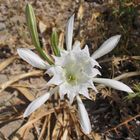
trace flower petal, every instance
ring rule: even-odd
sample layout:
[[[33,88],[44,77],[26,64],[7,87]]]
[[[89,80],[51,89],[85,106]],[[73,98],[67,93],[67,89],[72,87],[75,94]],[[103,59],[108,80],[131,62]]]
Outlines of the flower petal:
[[[91,99],[89,95],[89,94],[87,86],[82,85],[84,86],[79,86],[80,90],[79,88],[79,93],[89,99]]]
[[[47,93],[39,97],[29,104],[23,115],[24,118],[27,117],[33,112],[46,102],[50,97],[50,93]]]
[[[73,45],[73,49],[76,47],[80,47],[81,42],[77,40],[76,40]],[[81,48],[80,49],[81,51]]]
[[[80,121],[80,124],[84,133],[87,134],[89,134],[91,131],[91,125],[88,114],[84,105],[82,101],[79,96],[75,96],[77,97],[78,109],[78,113]]]
[[[49,92],[48,92],[45,94],[39,97],[29,104],[25,111],[23,115],[24,118],[27,117],[33,112],[46,102],[55,92],[58,88],[59,87],[56,87],[53,89]]]
[[[67,51],[70,51],[72,48],[72,40],[73,32],[73,28],[74,24],[73,26],[74,22],[74,14],[73,14],[68,21],[66,29],[66,43]]]
[[[72,86],[66,82],[62,83],[59,87],[59,94],[61,99],[63,99],[65,94],[67,94],[68,100],[69,98],[69,103],[72,104],[75,96],[78,94],[78,88],[76,86]]]
[[[84,49],[83,50],[84,54],[85,53],[89,58],[90,56],[88,45],[85,45]]]
[[[98,50],[97,50],[92,54],[92,58],[94,59],[97,59],[108,53],[113,50],[116,46],[120,39],[121,35],[116,35],[111,37],[103,43]]]
[[[48,81],[47,85],[51,85],[52,84],[57,85],[61,84],[64,80],[64,78],[63,69],[59,66],[54,66],[50,68],[49,68],[46,73],[48,73],[51,77],[53,74],[53,77]]]
[[[74,43],[73,48],[72,52],[73,50],[73,52],[77,52],[81,51],[80,42],[81,41],[76,40]]]
[[[93,68],[92,71],[92,77],[94,77],[98,75],[102,76],[101,75],[101,74],[99,70],[95,68]]]
[[[30,64],[34,67],[42,69],[48,69],[49,68],[49,64],[48,64],[44,61],[36,54],[29,49],[25,48],[18,48],[17,51],[20,57],[24,60]]]
[[[111,79],[101,78],[93,78],[93,81],[99,83],[100,83],[113,88],[119,90],[131,93],[133,92],[132,89],[123,83],[119,81]]]

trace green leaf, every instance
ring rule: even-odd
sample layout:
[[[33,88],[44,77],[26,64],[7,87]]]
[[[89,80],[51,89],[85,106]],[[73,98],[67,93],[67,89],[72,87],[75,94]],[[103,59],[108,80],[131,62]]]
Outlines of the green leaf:
[[[131,100],[137,97],[140,98],[140,84],[135,84],[134,87],[133,87],[136,92],[134,93],[130,93],[123,99],[127,100]]]
[[[45,52],[41,47],[39,40],[39,36],[37,30],[36,18],[35,17],[34,11],[31,5],[29,4],[27,4],[26,9],[26,17],[27,23],[30,33],[32,40],[33,43],[36,48],[36,49],[41,56],[50,64],[53,64],[53,61],[51,59]]]
[[[51,44],[53,51],[56,56],[60,56],[60,51],[58,47],[59,39],[58,40],[58,35],[55,28],[54,30],[53,28],[53,31],[51,37]]]

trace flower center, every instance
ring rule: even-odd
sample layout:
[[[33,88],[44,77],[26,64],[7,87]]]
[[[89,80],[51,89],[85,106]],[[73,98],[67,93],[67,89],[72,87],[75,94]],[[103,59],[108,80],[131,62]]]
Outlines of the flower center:
[[[77,80],[76,75],[70,73],[66,73],[66,79],[68,83],[72,84],[72,85],[76,83]]]

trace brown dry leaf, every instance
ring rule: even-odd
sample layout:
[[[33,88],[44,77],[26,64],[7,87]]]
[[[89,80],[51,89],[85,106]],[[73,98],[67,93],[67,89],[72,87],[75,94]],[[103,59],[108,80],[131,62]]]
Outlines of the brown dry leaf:
[[[12,87],[17,87],[30,88],[34,88],[34,86],[33,86],[28,83],[29,84],[25,83],[21,83],[23,84],[19,83],[17,84],[12,84],[11,87],[14,86]]]
[[[51,136],[50,137],[51,133],[50,135],[51,131],[50,132],[51,127],[51,123],[50,118],[51,120],[51,114],[48,115],[48,121],[49,119],[48,124],[47,128],[48,127],[47,133],[46,140],[50,140]]]
[[[61,138],[61,140],[69,140],[68,135],[68,129],[66,128]]]
[[[64,113],[64,117],[63,124],[65,128],[69,123],[69,121],[68,123],[69,118],[68,114],[65,109]]]
[[[22,115],[18,114],[14,115],[10,114],[6,115],[1,115],[0,117],[0,121],[3,121],[3,123],[8,122],[14,121],[22,118]]]
[[[69,140],[68,133],[68,128],[67,128],[69,121],[68,120],[69,118],[67,113],[65,109],[63,115],[64,115],[63,119],[64,117],[63,121],[63,125],[65,128],[65,129],[61,138],[61,140]]]
[[[66,140],[64,139],[68,140],[68,136],[67,138],[68,132],[67,126],[68,124],[68,115],[66,110],[64,110],[63,114],[61,113],[57,115],[55,112],[55,114],[57,119],[55,123],[55,126],[51,135],[52,139],[59,139],[64,140],[62,139]],[[47,138],[49,137],[48,135]],[[48,126],[47,128],[49,128]]]
[[[46,25],[41,21],[39,21],[39,24],[38,24],[40,32],[42,33],[46,31],[47,27],[47,25]]]
[[[76,135],[77,135],[77,139],[80,139],[81,132],[80,131],[78,123],[78,119],[76,115],[74,114],[76,113],[71,111],[75,109],[71,109],[69,113],[70,113],[70,118],[71,116],[72,122],[71,122],[73,126],[74,124]]]
[[[46,130],[48,122],[50,116],[46,116],[44,121],[43,124],[40,134],[38,140],[42,140]]]
[[[20,128],[19,129],[16,133],[12,140],[19,140],[19,138],[24,138],[25,132],[32,128],[34,123],[41,119],[42,118],[52,113],[54,113],[54,109],[51,109],[46,112],[46,111],[42,109],[43,110],[38,110],[40,111],[36,113],[36,111],[34,115],[34,112],[30,117],[30,118],[26,124],[25,124]]]
[[[92,132],[91,134],[93,139],[94,138],[96,140],[101,140],[101,135],[97,134],[99,133]]]
[[[77,18],[80,20],[82,20],[83,16],[84,10],[83,4],[81,4],[78,10]]]
[[[94,12],[92,15],[92,19],[97,19],[100,15],[100,13],[98,12]]]
[[[62,121],[63,114],[61,113],[56,116],[57,118],[54,129],[53,128],[52,139],[60,139],[58,136],[60,135],[58,134],[62,132],[60,131],[64,131],[60,128],[64,127],[62,125],[63,123],[63,119]]]
[[[24,87],[22,87],[11,85],[13,86],[9,86],[12,87],[18,90],[18,92],[19,90],[21,94],[22,93],[29,101],[33,101],[35,98],[32,93],[31,90],[28,89]]]
[[[7,140],[9,139],[5,136],[4,135],[0,130],[0,138],[3,140]]]
[[[43,71],[37,70],[29,72],[28,73],[22,74],[16,76],[12,79],[10,79],[10,80],[6,82],[1,84],[0,87],[1,88],[0,93],[12,84],[24,78],[30,77],[33,76],[39,76],[43,74]]]
[[[13,56],[9,58],[0,63],[0,71],[1,71],[13,62],[17,57],[18,56]]]
[[[64,32],[61,32],[59,36],[59,39],[58,48],[64,48],[63,43],[64,45]]]

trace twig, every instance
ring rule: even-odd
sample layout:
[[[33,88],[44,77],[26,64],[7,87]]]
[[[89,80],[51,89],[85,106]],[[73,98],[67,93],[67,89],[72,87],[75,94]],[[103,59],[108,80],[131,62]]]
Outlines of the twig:
[[[104,132],[104,133],[108,133],[113,130],[115,130],[120,127],[124,125],[128,124],[128,122],[129,122],[139,117],[140,117],[140,114],[137,115],[128,119],[116,126]]]
[[[45,134],[46,127],[48,123],[48,117],[50,116],[46,116],[44,121],[44,125],[43,123],[42,129],[39,136],[38,140],[42,140],[43,138],[44,132]]]
[[[117,59],[119,61],[124,61],[130,59],[140,60],[140,56],[123,56],[125,57],[120,58],[122,57],[109,58],[102,60],[97,61],[101,64],[102,63],[104,63],[109,62],[115,60],[113,59]]]
[[[17,82],[17,81],[22,79],[25,78],[29,77],[34,76],[42,75],[43,73],[43,71],[37,70],[23,74],[15,76],[14,78],[0,85],[1,91],[0,89],[0,93],[9,86],[14,83]]]
[[[135,76],[140,75],[140,71],[136,71],[134,72],[130,72],[122,74],[114,78],[115,80],[119,80],[124,79]]]

